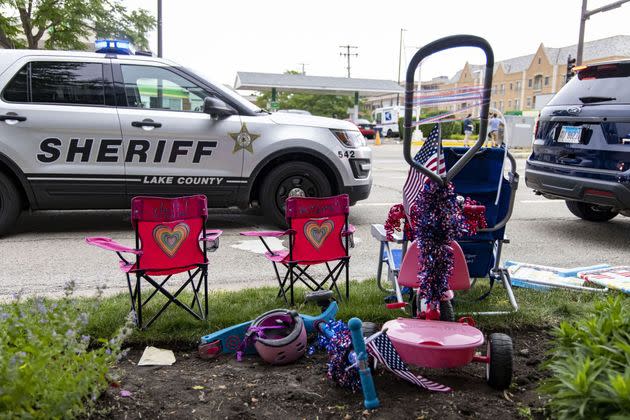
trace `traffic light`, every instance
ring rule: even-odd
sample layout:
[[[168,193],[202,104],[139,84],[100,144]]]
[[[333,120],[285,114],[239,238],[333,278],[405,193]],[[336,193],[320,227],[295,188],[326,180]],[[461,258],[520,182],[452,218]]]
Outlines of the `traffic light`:
[[[567,67],[565,79],[565,83],[566,83],[572,78],[574,74],[572,70],[575,67],[576,63],[576,58],[572,58],[570,54],[569,53],[567,60]]]

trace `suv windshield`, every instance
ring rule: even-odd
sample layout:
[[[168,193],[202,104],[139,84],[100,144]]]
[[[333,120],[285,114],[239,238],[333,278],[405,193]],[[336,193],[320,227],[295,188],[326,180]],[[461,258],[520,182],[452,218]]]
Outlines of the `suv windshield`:
[[[551,100],[548,105],[556,105],[609,104],[630,104],[630,63],[625,62],[623,63],[615,63],[590,66],[582,70],[565,85]]]

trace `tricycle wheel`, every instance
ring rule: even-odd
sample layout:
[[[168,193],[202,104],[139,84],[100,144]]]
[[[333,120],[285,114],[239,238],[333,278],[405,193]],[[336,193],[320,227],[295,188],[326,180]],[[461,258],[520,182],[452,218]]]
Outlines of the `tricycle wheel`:
[[[450,300],[446,300],[444,301],[440,301],[440,320],[443,321],[454,322],[455,320],[455,315],[453,306],[451,301]]]
[[[512,378],[513,360],[513,346],[511,338],[507,334],[495,333],[489,336],[487,347],[487,354],[489,361],[486,367],[486,376],[488,384],[495,389],[502,390],[506,389],[510,386]]]

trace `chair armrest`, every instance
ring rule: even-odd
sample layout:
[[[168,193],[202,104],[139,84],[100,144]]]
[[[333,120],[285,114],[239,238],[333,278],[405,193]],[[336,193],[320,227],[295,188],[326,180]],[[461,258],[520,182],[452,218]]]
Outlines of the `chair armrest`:
[[[255,237],[280,237],[291,234],[295,233],[295,231],[291,229],[287,229],[289,230],[281,231],[250,231],[240,232],[240,235],[244,236]]]
[[[202,236],[200,237],[200,241],[205,241],[209,242],[213,241],[217,239],[222,235],[223,231],[221,230],[207,230],[206,233],[206,237]]]
[[[106,237],[86,237],[85,240],[88,244],[104,249],[117,252],[121,252],[130,253],[138,255],[142,255],[142,251],[137,249],[128,247],[117,242],[110,238]]]
[[[207,243],[207,250],[210,252],[215,252],[219,247],[219,238],[223,232],[222,230],[206,230],[206,236],[200,236],[199,240]]]
[[[350,224],[348,224],[348,227],[346,231],[345,226],[341,233],[342,236],[348,236],[352,235],[356,232],[356,228],[354,225]]]
[[[371,224],[371,235],[376,239],[381,242],[392,242],[400,244],[404,243],[403,234],[395,231],[393,235],[394,241],[387,241],[387,236],[384,225],[380,224]]]

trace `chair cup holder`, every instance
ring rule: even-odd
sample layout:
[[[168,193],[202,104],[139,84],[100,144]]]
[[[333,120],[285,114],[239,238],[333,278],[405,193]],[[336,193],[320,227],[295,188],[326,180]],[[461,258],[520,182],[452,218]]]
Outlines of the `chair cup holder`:
[[[347,235],[346,238],[348,248],[353,248],[355,247],[355,243],[354,238],[352,233],[351,233]]]
[[[207,251],[210,252],[215,252],[219,247],[219,239],[221,238],[217,238],[213,240],[207,242]]]

